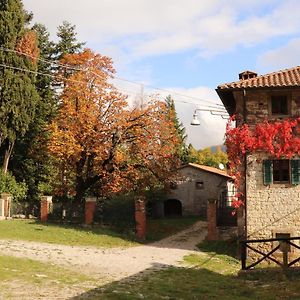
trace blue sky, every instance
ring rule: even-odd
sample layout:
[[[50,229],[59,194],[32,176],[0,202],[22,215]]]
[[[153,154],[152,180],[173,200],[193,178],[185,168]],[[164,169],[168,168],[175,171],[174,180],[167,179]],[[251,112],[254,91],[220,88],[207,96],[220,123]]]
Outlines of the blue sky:
[[[138,98],[143,86],[144,96],[154,93],[160,93],[161,98],[170,93],[175,101],[178,115],[186,128],[190,142],[197,148],[201,148],[222,143],[225,129],[225,121],[206,112],[200,112],[201,127],[193,127],[189,125],[194,109],[207,104],[201,100],[220,103],[214,90],[218,84],[238,80],[238,73],[247,70],[252,70],[262,74],[299,65],[300,41],[300,0],[254,0],[245,2],[240,0],[134,0],[23,0],[25,8],[34,13],[34,21],[46,24],[54,39],[57,26],[66,20],[76,25],[79,39],[86,42],[87,46],[100,53],[113,58],[118,77],[140,83],[136,84],[117,79],[115,84],[131,97]],[[148,87],[150,86],[168,90],[167,92]]]

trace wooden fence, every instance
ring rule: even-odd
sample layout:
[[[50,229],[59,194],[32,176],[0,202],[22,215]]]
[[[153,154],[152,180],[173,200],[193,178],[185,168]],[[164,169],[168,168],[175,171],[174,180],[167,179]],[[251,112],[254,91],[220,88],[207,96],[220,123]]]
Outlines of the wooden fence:
[[[259,239],[247,240],[241,241],[241,254],[242,270],[247,270],[251,269],[257,265],[265,260],[269,260],[284,268],[290,267],[294,265],[300,261],[300,251],[295,251],[296,249],[300,250],[300,246],[297,245],[293,242],[300,240],[300,237],[283,237],[281,238],[263,239]],[[257,260],[247,265],[247,249],[252,250],[252,251],[260,256]],[[270,243],[271,247],[270,251],[266,253],[258,249],[254,246],[258,246],[265,243]],[[278,255],[273,256],[277,251]],[[296,258],[294,257],[299,256]]]

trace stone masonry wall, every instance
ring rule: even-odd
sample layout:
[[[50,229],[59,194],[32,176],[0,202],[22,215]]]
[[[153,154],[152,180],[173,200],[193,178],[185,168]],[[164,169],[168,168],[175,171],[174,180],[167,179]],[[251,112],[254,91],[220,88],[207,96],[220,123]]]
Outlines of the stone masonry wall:
[[[247,156],[247,173],[246,178],[247,204],[247,219],[246,223],[247,229],[247,237],[251,239],[256,238],[271,238],[275,237],[276,233],[290,233],[291,236],[300,236],[300,185],[282,184],[273,184],[266,186],[263,183],[263,177],[262,160],[269,157],[265,154],[255,154]]]
[[[173,190],[170,190],[167,196],[168,199],[177,199],[182,203],[183,215],[201,215],[206,216],[207,204],[208,199],[213,199],[218,200],[221,192],[227,187],[227,183],[228,179],[225,177],[219,176],[206,171],[200,170],[190,166],[188,166],[183,168],[179,170],[182,180],[178,182],[177,188]],[[196,182],[203,182],[203,189],[197,189],[196,187]]]

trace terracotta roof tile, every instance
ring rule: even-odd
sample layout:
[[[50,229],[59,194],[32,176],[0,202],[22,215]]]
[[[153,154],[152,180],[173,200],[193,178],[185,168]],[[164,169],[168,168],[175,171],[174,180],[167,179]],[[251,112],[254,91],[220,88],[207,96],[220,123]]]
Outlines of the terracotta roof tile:
[[[219,175],[232,179],[233,179],[229,174],[228,176],[227,172],[221,170],[213,167],[202,165],[197,164],[193,163],[189,163],[181,167],[183,168],[189,166],[196,168],[200,170],[202,170]]]
[[[289,69],[282,70],[264,75],[258,76],[254,78],[241,80],[234,82],[222,84],[218,86],[218,89],[229,89],[252,88],[276,87],[285,87],[300,86],[300,66],[298,66],[293,68]]]

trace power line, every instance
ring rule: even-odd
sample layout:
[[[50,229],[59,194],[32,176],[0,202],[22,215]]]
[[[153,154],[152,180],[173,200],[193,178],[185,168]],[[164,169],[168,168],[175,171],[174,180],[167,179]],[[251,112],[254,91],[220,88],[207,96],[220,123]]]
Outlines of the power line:
[[[187,95],[166,89],[161,88],[150,85],[144,84],[136,81],[125,79],[120,77],[114,76],[113,79],[121,80],[122,81],[132,83],[138,85],[143,86],[159,91],[161,91],[169,93],[183,97],[192,99],[196,100],[200,102],[204,102],[215,106],[219,108],[224,106],[221,104],[212,102],[208,100],[192,96]],[[26,56],[43,62],[51,64],[55,64],[57,66],[63,67],[63,68],[75,71],[88,72],[89,70],[76,67],[72,67],[68,65],[63,64],[56,60],[48,60],[40,58],[38,58],[29,54],[15,50],[0,47],[0,50],[6,52],[11,52]],[[174,99],[175,102],[180,102],[190,104],[196,104],[196,103],[180,100]],[[39,73],[38,72],[35,74],[44,75],[46,74]],[[97,76],[99,75],[94,72],[91,72]],[[48,76],[52,76],[54,75],[47,74],[45,75]]]

